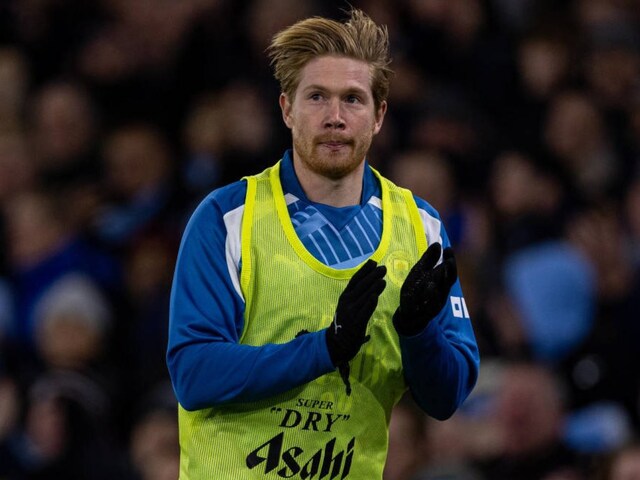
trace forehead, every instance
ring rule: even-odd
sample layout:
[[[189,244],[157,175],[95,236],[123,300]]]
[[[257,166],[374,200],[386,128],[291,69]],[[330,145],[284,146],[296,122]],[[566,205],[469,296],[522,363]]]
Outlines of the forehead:
[[[363,61],[345,57],[335,56],[320,56],[309,61],[301,70],[298,91],[315,86],[333,90],[360,89],[371,93],[371,88],[372,70],[369,64]]]

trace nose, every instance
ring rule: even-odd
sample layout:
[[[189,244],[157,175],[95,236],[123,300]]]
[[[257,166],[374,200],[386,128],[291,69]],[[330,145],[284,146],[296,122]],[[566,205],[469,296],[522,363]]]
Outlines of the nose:
[[[341,104],[340,100],[334,98],[329,101],[327,105],[326,117],[324,125],[325,128],[334,129],[344,129],[346,125],[345,124],[342,114]]]

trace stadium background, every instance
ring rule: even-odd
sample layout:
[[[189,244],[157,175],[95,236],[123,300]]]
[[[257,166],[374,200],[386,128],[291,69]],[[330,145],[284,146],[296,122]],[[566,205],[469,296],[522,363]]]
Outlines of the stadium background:
[[[432,203],[441,213],[457,253],[467,305],[475,326],[483,360],[481,378],[474,394],[451,420],[434,423],[417,412],[408,397],[393,415],[388,480],[452,478],[467,479],[533,478],[546,479],[614,478],[618,460],[640,458],[636,441],[640,428],[640,12],[636,0],[363,0],[350,3],[389,27],[395,76],[384,127],[368,159],[376,168]],[[194,207],[210,190],[272,164],[288,146],[289,134],[279,117],[277,90],[264,50],[274,32],[309,14],[342,18],[347,2],[311,0],[95,0],[1,0],[0,17],[0,478],[123,478],[157,480],[176,478],[178,449],[173,396],[164,364],[168,302],[173,264],[183,227]]]

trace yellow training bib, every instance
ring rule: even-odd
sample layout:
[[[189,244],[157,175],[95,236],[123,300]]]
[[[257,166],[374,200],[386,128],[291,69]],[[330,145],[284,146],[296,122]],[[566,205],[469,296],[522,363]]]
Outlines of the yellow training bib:
[[[410,268],[426,248],[426,237],[411,193],[394,185],[376,173],[382,188],[383,227],[381,241],[371,258],[387,266],[387,284],[368,327],[369,340],[350,363],[352,394],[347,396],[344,383],[336,371],[284,393],[261,401],[219,406],[190,412],[180,408],[181,480],[306,479],[336,479],[381,480],[387,451],[389,418],[392,408],[406,390],[398,339],[390,319],[398,304],[400,287]],[[357,269],[336,270],[321,263],[307,251],[297,236],[290,220],[280,182],[278,164],[247,180],[247,193],[242,228],[242,262],[241,285],[246,302],[245,321],[241,343],[257,346],[291,341],[301,330],[315,331],[326,328],[332,321],[339,296]]]

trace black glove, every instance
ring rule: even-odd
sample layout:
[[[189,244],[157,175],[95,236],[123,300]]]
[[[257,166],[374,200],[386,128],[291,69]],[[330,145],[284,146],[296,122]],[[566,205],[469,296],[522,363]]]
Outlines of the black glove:
[[[407,336],[415,335],[422,331],[433,318],[439,313],[446,303],[451,288],[457,278],[457,270],[453,251],[450,246],[443,251],[443,263],[435,267],[440,257],[442,249],[440,243],[433,243],[413,267],[406,278],[401,288],[400,297],[400,304],[393,317],[393,322],[398,333]]]
[[[333,321],[326,330],[326,341],[330,357],[334,366],[338,367],[346,363],[356,355],[361,347],[368,339],[366,332],[368,323],[377,305],[379,296],[387,285],[383,278],[386,273],[386,266],[378,266],[374,260],[368,260],[353,276],[339,298]]]

